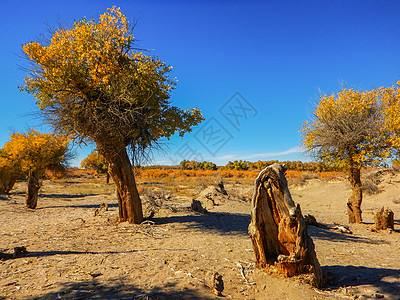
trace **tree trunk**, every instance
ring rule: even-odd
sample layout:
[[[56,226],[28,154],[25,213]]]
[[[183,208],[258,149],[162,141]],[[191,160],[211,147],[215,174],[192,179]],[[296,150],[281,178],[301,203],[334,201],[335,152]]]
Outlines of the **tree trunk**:
[[[349,219],[349,223],[362,223],[362,210],[361,212],[362,195],[361,172],[360,168],[355,166],[351,166],[350,171],[350,176],[349,178],[352,190],[352,194],[348,200],[347,207],[347,211]]]
[[[109,184],[110,176],[109,172],[107,170],[106,177],[106,184]]]
[[[40,186],[39,179],[39,175],[37,171],[30,171],[28,175],[28,183],[26,197],[26,204],[28,208],[34,209],[37,207],[38,193]]]
[[[274,164],[261,171],[256,180],[255,185],[255,191],[252,202],[251,221],[249,228],[249,234],[251,238],[256,259],[256,263],[258,267],[273,271],[275,270],[287,277],[303,274],[302,277],[309,281],[312,285],[319,287],[323,285],[324,281],[322,271],[316,255],[314,245],[312,240],[307,233],[307,228],[300,209],[299,205],[296,206],[291,197],[284,174],[286,170],[282,165]]]
[[[104,156],[108,163],[108,171],[116,185],[119,208],[119,220],[122,222],[126,221],[137,224],[141,223],[143,220],[142,204],[139,196],[131,164],[125,147],[109,150],[109,148],[101,147],[98,146],[99,152]]]

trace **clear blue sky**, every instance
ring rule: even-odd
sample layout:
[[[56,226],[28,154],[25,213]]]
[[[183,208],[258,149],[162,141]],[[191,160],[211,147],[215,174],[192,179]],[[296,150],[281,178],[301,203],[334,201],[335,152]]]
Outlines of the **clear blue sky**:
[[[342,82],[361,90],[393,85],[400,77],[400,41],[399,37],[400,19],[400,1],[188,1],[137,1],[133,0],[117,1],[25,1],[1,1],[0,8],[1,27],[0,68],[0,147],[8,140],[11,131],[24,131],[33,126],[42,131],[49,131],[35,115],[35,101],[30,95],[18,91],[17,85],[23,84],[24,71],[20,68],[26,63],[21,57],[21,44],[34,40],[47,29],[45,25],[70,24],[75,20],[84,17],[95,19],[109,7],[115,5],[120,7],[129,20],[138,22],[134,32],[139,48],[154,49],[152,53],[173,66],[173,76],[178,77],[178,85],[172,96],[172,104],[184,108],[199,107],[207,120],[183,138],[174,138],[166,142],[166,153],[155,153],[153,162],[164,164],[178,163],[183,159],[202,159],[224,164],[229,160],[242,159],[253,161],[260,160],[308,160],[299,150],[301,140],[299,132],[302,123],[307,120],[320,93],[328,94],[338,91]],[[71,165],[78,165],[91,148],[77,149],[77,157]]]

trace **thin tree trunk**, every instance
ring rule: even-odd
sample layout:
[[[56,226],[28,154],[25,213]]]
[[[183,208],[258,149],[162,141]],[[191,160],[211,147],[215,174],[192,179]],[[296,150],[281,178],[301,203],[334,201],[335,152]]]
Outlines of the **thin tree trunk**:
[[[39,179],[39,175],[37,171],[30,171],[28,175],[28,183],[26,197],[26,204],[28,208],[34,209],[37,207],[38,193],[40,186]]]
[[[119,208],[119,218],[121,222],[127,221],[130,223],[140,224],[143,220],[142,204],[138,192],[131,164],[125,147],[119,147],[121,148],[105,151],[103,147],[98,147],[99,151],[106,159],[108,163],[108,169],[111,177],[116,185]]]
[[[359,167],[352,165],[350,169],[350,176],[349,178],[352,190],[352,194],[348,200],[347,207],[347,211],[349,219],[349,223],[362,223],[362,213],[361,209],[362,197],[363,197],[362,192],[361,175],[361,171]]]
[[[110,176],[109,172],[107,170],[106,177],[106,184],[109,184]]]

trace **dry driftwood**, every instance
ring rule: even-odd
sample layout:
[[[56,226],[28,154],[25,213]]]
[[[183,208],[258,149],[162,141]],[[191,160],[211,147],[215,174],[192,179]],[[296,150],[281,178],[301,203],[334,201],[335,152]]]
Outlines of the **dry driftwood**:
[[[218,296],[222,296],[222,293],[224,289],[224,285],[223,280],[221,275],[216,272],[213,274],[212,289],[213,293],[217,295]]]
[[[382,208],[378,210],[374,217],[375,229],[378,230],[394,229],[394,213],[389,209],[384,209],[384,207],[382,207]]]
[[[225,195],[229,195],[228,194],[224,186],[224,182],[223,182],[222,178],[220,178],[216,185],[218,191]]]
[[[300,275],[316,287],[322,286],[324,282],[321,268],[316,256],[314,245],[312,240],[307,233],[307,228],[303,217],[299,205],[296,206],[291,197],[285,176],[285,169],[284,165],[274,164],[261,171],[255,181],[255,191],[252,202],[251,221],[249,228],[249,232],[253,245],[253,249],[255,253],[257,267],[269,270],[275,270],[287,277]]]

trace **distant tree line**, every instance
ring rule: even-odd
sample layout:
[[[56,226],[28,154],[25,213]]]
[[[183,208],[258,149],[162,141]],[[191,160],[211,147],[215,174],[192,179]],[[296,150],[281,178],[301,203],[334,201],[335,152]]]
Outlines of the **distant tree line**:
[[[216,167],[218,166],[214,163],[206,161],[200,162],[194,161],[184,160],[180,162],[180,169],[185,170],[215,170],[219,169],[232,170],[239,170],[243,171],[248,170],[261,170],[270,165],[277,163],[284,164],[288,170],[307,171],[314,172],[333,171],[337,171],[340,169],[336,166],[333,166],[323,162],[313,162],[291,161],[280,161],[276,160],[264,161],[259,161],[253,162],[240,160],[230,161],[224,166]]]
[[[205,161],[201,162],[184,160],[180,162],[180,169],[185,170],[217,170],[217,165],[214,163]]]

